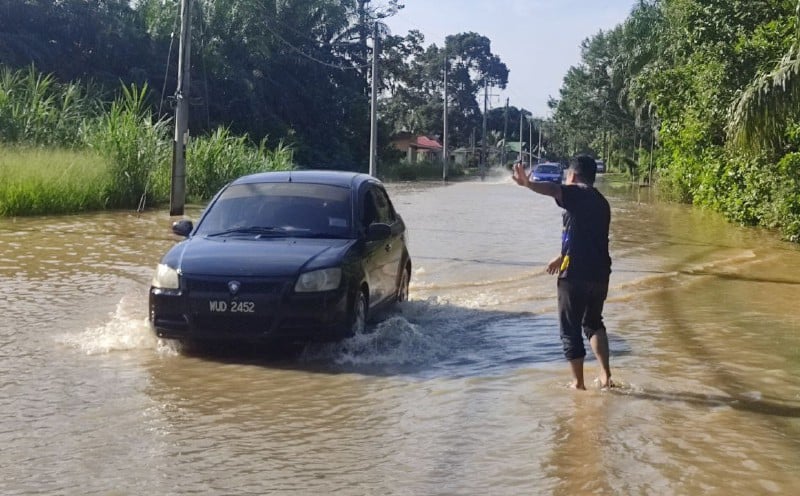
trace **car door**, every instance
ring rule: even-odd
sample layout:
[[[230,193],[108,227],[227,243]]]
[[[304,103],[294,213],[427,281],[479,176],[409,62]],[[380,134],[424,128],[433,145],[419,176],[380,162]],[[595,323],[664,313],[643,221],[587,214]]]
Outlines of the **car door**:
[[[384,190],[375,184],[369,184],[362,198],[363,205],[362,212],[362,224],[365,233],[371,223],[384,223],[392,227],[392,234],[389,238],[380,240],[366,240],[365,266],[370,286],[370,306],[378,305],[394,295],[394,288],[399,260],[402,255],[402,243],[398,243],[398,219]]]

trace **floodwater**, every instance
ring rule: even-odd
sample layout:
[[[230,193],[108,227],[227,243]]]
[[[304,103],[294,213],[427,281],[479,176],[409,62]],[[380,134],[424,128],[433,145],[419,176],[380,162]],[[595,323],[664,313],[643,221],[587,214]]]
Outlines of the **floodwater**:
[[[765,231],[732,226],[713,214],[685,206],[659,203],[648,189],[613,188],[600,182],[612,205],[612,281],[606,309],[614,378],[620,387],[606,391],[589,381],[587,392],[569,390],[569,371],[561,356],[555,313],[555,280],[544,273],[545,264],[559,250],[560,212],[553,202],[514,185],[505,174],[479,181],[450,184],[389,185],[395,204],[409,226],[413,271],[410,301],[374,322],[371,333],[333,345],[314,345],[300,351],[190,350],[153,338],[146,321],[147,290],[152,271],[161,254],[175,242],[167,212],[108,213],[0,220],[0,494],[129,495],[237,494],[359,495],[788,494],[800,483],[800,250]],[[596,361],[586,361],[587,378],[597,374]]]

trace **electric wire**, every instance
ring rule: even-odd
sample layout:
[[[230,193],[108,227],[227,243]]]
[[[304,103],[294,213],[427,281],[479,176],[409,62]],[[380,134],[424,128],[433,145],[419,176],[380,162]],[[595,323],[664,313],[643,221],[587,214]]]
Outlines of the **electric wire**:
[[[264,25],[268,31],[274,35],[277,39],[301,56],[307,59],[324,66],[340,70],[360,70],[371,67],[371,64],[367,64],[350,66],[345,66],[334,64],[324,61],[306,53],[300,48],[297,47],[283,37],[266,22],[265,21]]]
[[[160,117],[162,114],[162,108],[164,100],[164,95],[166,91],[166,86],[168,78],[168,74],[170,66],[172,50],[173,50],[175,34],[180,16],[180,12],[178,9],[176,15],[174,22],[170,38],[170,44],[167,57],[167,61],[165,71],[164,82],[162,88],[161,97],[159,105],[158,116]]]

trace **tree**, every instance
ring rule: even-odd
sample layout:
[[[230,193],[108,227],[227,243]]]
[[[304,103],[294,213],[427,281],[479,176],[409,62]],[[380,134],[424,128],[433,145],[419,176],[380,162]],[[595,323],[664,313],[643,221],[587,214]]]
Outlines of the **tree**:
[[[787,123],[800,116],[800,1],[797,2],[796,11],[794,41],[777,65],[769,72],[760,74],[748,85],[730,107],[727,129],[729,138],[732,144],[740,149],[776,148],[784,141]]]
[[[489,39],[476,33],[463,33],[447,36],[444,48],[434,44],[427,47],[424,51],[419,49],[419,44],[422,40],[421,36],[412,31],[406,39],[409,56],[407,70],[400,72],[391,88],[390,96],[383,102],[384,115],[395,123],[394,132],[407,131],[420,134],[439,135],[443,130],[443,93],[445,62],[447,60],[449,110],[448,119],[450,143],[454,146],[466,145],[470,141],[473,130],[480,127],[482,113],[477,99],[480,91],[487,86],[506,87],[508,76],[508,69],[498,56],[491,52],[491,43]]]

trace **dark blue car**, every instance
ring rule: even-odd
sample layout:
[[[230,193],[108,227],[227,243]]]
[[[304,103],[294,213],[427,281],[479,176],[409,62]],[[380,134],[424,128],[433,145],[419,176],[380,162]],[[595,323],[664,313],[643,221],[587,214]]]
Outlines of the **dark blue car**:
[[[186,219],[173,224],[173,232],[187,238],[168,251],[156,268],[149,295],[149,320],[158,337],[192,341],[217,340],[260,341],[277,339],[286,341],[335,340],[364,331],[368,316],[379,309],[407,299],[412,264],[407,250],[405,225],[380,181],[369,175],[336,171],[289,171],[256,174],[239,178],[221,189],[209,204],[196,225]]]
[[[546,181],[550,182],[561,183],[563,178],[563,171],[559,163],[542,163],[540,164],[534,165],[530,175],[531,180],[536,181]]]

